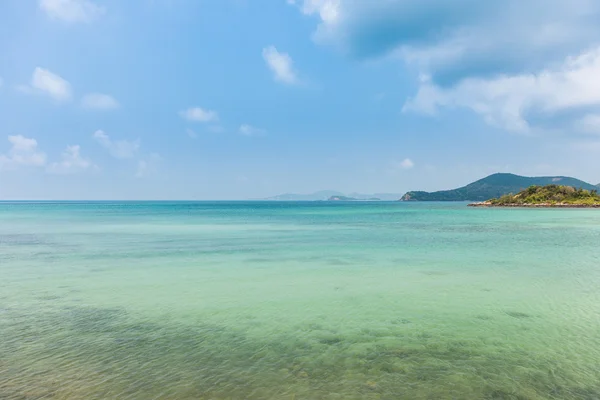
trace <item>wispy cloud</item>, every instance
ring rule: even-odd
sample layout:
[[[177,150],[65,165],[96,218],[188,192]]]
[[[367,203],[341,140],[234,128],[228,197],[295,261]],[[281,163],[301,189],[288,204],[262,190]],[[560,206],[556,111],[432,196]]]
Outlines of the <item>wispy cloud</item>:
[[[180,111],[179,114],[181,117],[189,121],[198,122],[211,122],[218,121],[218,116],[217,112],[211,110],[207,110],[200,107],[191,107],[186,110]]]
[[[87,23],[91,22],[105,13],[105,8],[102,7],[89,0],[39,0],[39,8],[44,11],[50,18],[65,21],[63,22],[76,23],[78,22]]]
[[[25,137],[21,135],[16,135],[12,136],[8,136],[8,140],[11,144],[11,147],[7,155],[0,154],[0,169],[14,169],[20,166],[40,167],[46,165],[46,155],[38,149],[38,143],[35,139]]]
[[[81,103],[82,107],[89,109],[106,110],[115,109],[119,107],[119,102],[111,96],[106,94],[98,93],[90,93],[83,96]]]
[[[60,76],[46,69],[36,67],[34,71],[29,85],[21,85],[17,87],[21,92],[29,94],[41,94],[49,96],[56,100],[61,102],[70,100],[72,96],[72,91],[70,83]]]
[[[52,163],[47,168],[47,172],[54,174],[73,174],[97,168],[90,160],[82,156],[79,145],[68,145],[61,155],[61,161]]]
[[[129,159],[135,157],[140,147],[140,140],[138,139],[133,141],[123,140],[112,140],[103,130],[98,130],[93,134],[93,138],[103,147],[108,150],[110,154],[114,157],[118,159]]]
[[[274,46],[263,48],[262,53],[263,58],[271,71],[273,72],[275,80],[290,85],[299,83],[298,77],[293,67],[293,59],[286,53],[280,53]]]
[[[265,129],[257,128],[247,124],[242,124],[239,129],[239,133],[245,136],[264,136],[268,133]]]

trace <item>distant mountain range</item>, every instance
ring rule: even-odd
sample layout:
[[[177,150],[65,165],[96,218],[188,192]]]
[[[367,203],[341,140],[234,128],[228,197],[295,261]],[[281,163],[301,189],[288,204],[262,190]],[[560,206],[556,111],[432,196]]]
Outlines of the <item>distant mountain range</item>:
[[[483,201],[499,197],[506,194],[517,193],[533,185],[543,186],[553,184],[568,186],[590,190],[600,190],[600,184],[595,185],[570,177],[559,176],[543,177],[527,177],[506,173],[497,173],[457,189],[432,192],[416,191],[410,191],[403,195],[396,193],[380,193],[368,194],[352,193],[346,194],[338,191],[326,190],[305,194],[287,193],[262,199],[272,201],[395,201],[399,200],[406,201]]]
[[[384,201],[397,201],[401,196],[401,194],[395,193],[385,193],[365,194],[355,193],[345,194],[341,192],[328,190],[320,191],[309,194],[296,194],[288,193],[275,196],[264,199],[264,200],[277,201],[328,201],[326,200],[335,201],[361,201],[370,200],[372,201],[376,199]]]
[[[485,201],[493,198],[497,198],[507,194],[515,194],[533,185],[543,186],[553,184],[585,189],[590,190],[598,190],[600,186],[593,185],[583,181],[574,178],[561,176],[547,177],[527,177],[506,173],[497,173],[457,189],[432,192],[416,191],[407,192],[401,199],[403,201]]]

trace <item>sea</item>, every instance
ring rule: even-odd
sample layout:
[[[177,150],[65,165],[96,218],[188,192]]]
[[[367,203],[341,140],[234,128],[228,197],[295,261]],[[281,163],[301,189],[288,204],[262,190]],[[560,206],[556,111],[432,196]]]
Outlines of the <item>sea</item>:
[[[346,202],[4,202],[0,204],[0,399],[280,399],[284,400],[317,399],[600,399],[600,209],[528,209],[470,208],[464,203]]]

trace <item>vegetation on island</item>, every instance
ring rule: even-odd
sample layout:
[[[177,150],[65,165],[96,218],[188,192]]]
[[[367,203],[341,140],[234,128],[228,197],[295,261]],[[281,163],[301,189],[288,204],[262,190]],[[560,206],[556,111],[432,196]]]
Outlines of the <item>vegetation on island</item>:
[[[596,186],[574,178],[561,176],[539,177],[527,177],[505,173],[497,173],[484,178],[460,188],[434,192],[412,191],[407,193],[402,197],[401,201],[484,201],[493,198],[497,198],[512,193],[517,193],[533,185],[539,186],[554,185],[561,185],[568,186],[590,190],[599,189]]]
[[[600,197],[597,190],[588,190],[581,188],[575,188],[570,186],[556,185],[536,186],[534,185],[516,194],[509,194],[480,203],[476,203],[473,205],[492,206],[514,206],[569,207],[600,207]]]

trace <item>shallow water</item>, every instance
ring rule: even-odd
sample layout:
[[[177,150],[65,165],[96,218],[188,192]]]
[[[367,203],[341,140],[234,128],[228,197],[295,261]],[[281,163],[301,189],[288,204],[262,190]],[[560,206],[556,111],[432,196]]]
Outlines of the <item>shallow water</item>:
[[[568,210],[470,209],[463,204],[351,203],[0,203],[0,399],[559,399],[600,399],[600,210]]]

